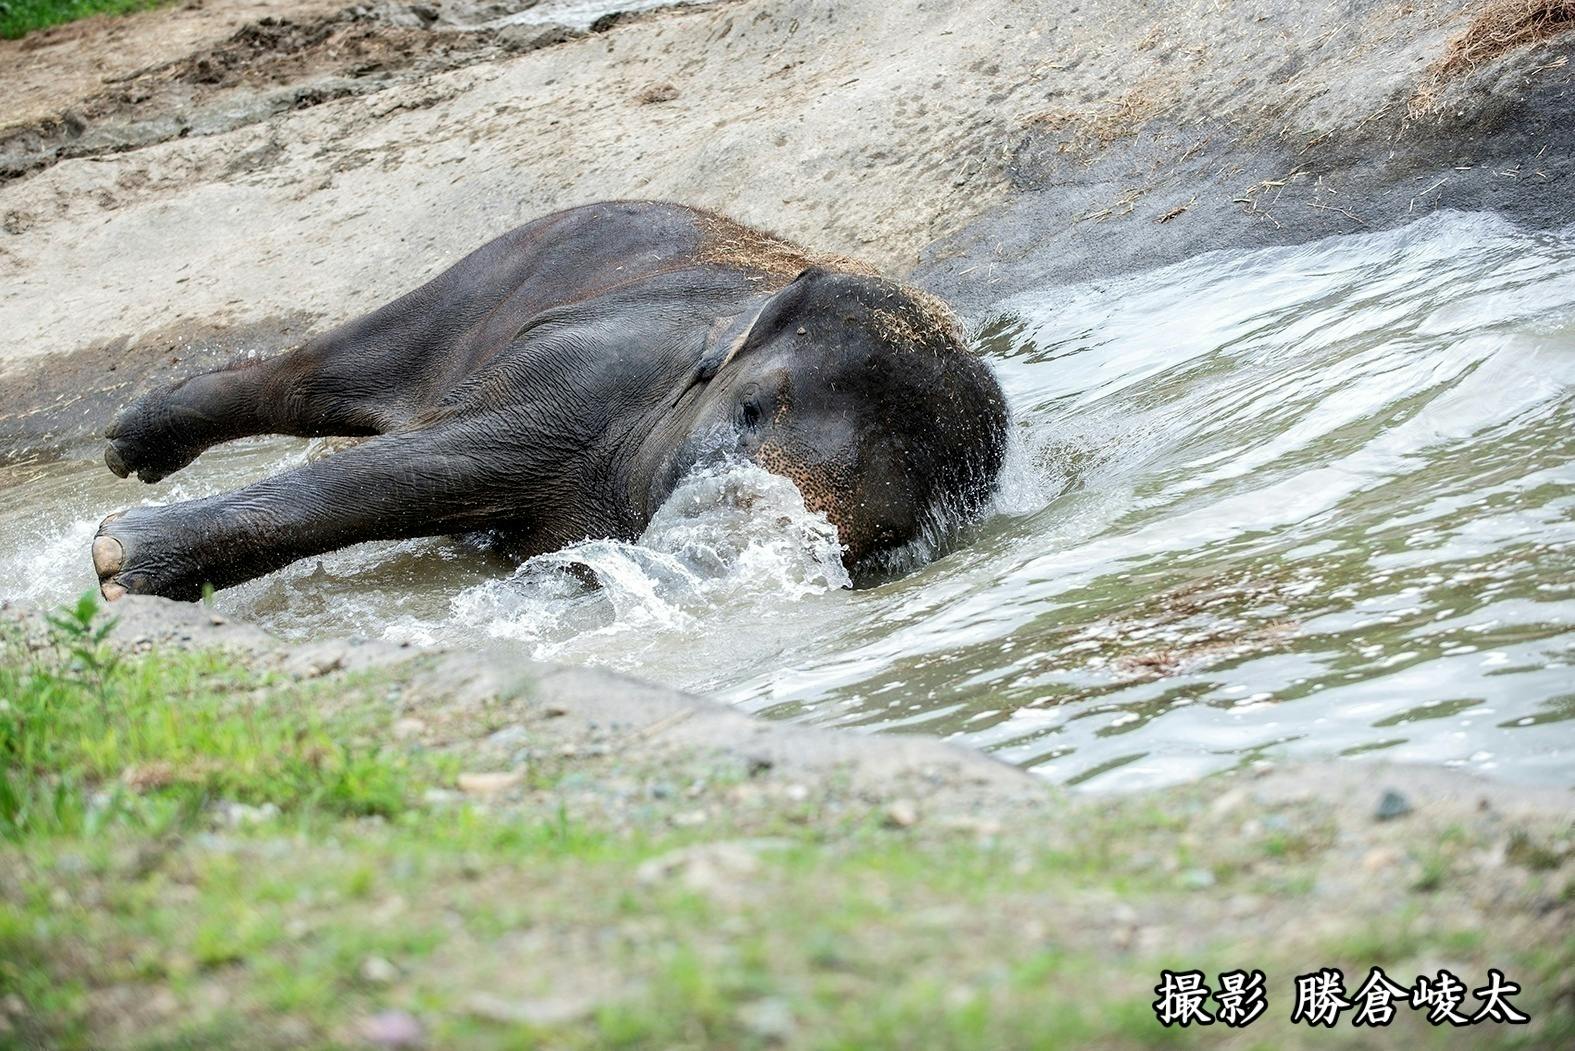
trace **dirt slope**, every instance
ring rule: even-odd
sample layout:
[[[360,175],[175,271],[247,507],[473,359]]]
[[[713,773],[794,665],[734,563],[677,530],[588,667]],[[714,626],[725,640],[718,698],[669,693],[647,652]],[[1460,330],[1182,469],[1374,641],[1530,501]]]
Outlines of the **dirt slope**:
[[[129,19],[92,21],[0,47],[0,61],[22,71],[0,138],[0,308],[0,457],[59,450],[88,438],[134,389],[240,350],[273,351],[394,297],[507,227],[557,208],[604,197],[662,197],[694,203],[920,280],[975,313],[1022,287],[1161,262],[1219,245],[1267,243],[1391,225],[1437,207],[1492,207],[1542,224],[1575,220],[1568,173],[1575,133],[1570,34],[1554,27],[1496,52],[1460,48],[1473,23],[1455,4],[1352,0],[1314,7],[1271,0],[1225,5],[1190,0],[1074,5],[993,0],[964,7],[935,0],[733,0],[604,19],[588,31],[546,31],[527,0],[338,6],[210,0]]]

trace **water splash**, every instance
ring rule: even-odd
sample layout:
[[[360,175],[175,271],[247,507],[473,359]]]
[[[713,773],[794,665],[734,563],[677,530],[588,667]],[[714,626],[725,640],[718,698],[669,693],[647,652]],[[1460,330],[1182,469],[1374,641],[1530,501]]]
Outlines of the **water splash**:
[[[780,604],[850,586],[835,528],[822,516],[808,510],[793,483],[750,464],[735,463],[701,468],[683,479],[636,543],[591,539],[530,560],[508,578],[475,584],[453,597],[449,615],[433,621],[406,617],[383,632],[390,640],[426,643],[455,640],[457,626],[478,626],[488,636],[527,644],[536,658],[599,660],[597,649],[615,641],[641,649],[685,644],[687,637],[723,611],[753,618],[767,616]]]

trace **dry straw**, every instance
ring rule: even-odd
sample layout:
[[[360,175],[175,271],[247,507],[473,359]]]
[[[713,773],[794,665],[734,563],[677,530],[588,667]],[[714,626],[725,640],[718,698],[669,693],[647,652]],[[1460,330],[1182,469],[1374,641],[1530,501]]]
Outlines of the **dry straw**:
[[[1445,82],[1505,53],[1541,42],[1575,28],[1575,0],[1488,0],[1465,30],[1450,41],[1443,55],[1429,68],[1427,77],[1410,102],[1411,116],[1418,116],[1435,110],[1439,91]]]
[[[1469,70],[1486,61],[1514,49],[1548,39],[1562,32],[1575,28],[1575,0],[1490,0],[1465,31],[1450,42],[1444,56],[1433,68],[1440,78],[1447,78]]]

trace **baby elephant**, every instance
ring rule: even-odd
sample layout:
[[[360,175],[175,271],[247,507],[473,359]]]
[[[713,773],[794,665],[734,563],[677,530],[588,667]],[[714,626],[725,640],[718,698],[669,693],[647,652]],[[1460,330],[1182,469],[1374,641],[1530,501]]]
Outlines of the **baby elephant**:
[[[1006,442],[1007,414],[997,380],[968,349],[943,304],[839,259],[813,259],[796,246],[705,212],[670,204],[618,202],[579,207],[540,219],[492,241],[419,289],[278,357],[240,362],[147,395],[119,415],[107,433],[106,463],[115,474],[157,482],[217,443],[255,434],[375,436],[342,452],[221,496],[112,514],[100,527],[91,552],[105,598],[138,592],[188,600],[268,573],[296,560],[365,541],[485,531],[522,559],[589,537],[636,538],[688,469],[733,456],[793,480],[808,506],[834,523],[854,575],[891,566],[900,551],[978,510],[993,490]]]

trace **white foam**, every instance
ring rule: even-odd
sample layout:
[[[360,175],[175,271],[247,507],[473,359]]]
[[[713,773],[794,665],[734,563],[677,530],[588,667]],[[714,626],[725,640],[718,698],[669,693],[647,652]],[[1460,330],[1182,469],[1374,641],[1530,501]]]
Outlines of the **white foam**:
[[[683,480],[637,541],[586,540],[528,561],[510,576],[466,587],[451,599],[449,615],[437,622],[408,617],[390,624],[383,634],[392,640],[431,643],[474,631],[526,644],[542,660],[585,645],[587,638],[672,636],[677,641],[724,607],[747,607],[788,602],[850,586],[835,528],[822,516],[807,509],[795,485],[752,464],[731,464],[697,471]]]

